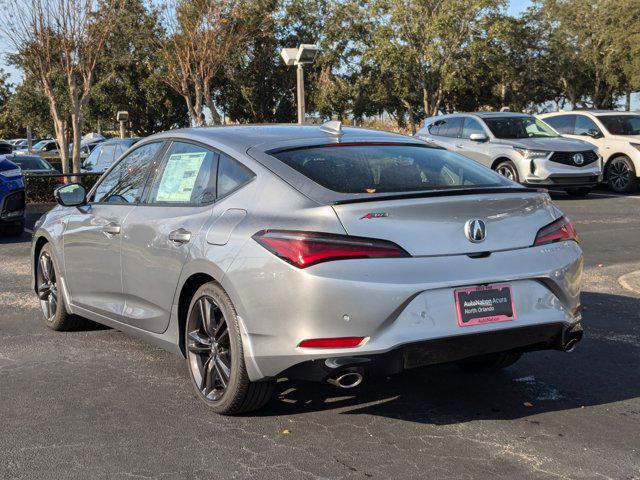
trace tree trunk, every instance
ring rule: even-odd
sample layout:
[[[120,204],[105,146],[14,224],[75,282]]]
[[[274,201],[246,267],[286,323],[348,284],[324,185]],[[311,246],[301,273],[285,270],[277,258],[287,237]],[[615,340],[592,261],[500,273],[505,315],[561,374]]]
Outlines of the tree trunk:
[[[72,173],[79,173],[81,169],[81,147],[82,135],[83,117],[82,110],[77,99],[73,102],[77,105],[72,106],[71,117],[73,140],[73,149],[71,153],[72,157]],[[74,181],[76,181],[76,177],[74,177]]]
[[[209,109],[211,113],[212,119],[212,123],[215,125],[222,125],[222,119],[220,115],[215,106],[210,93],[208,90],[205,90],[204,95],[206,104]]]
[[[629,90],[625,95],[625,110],[627,111],[631,111],[631,93]]]

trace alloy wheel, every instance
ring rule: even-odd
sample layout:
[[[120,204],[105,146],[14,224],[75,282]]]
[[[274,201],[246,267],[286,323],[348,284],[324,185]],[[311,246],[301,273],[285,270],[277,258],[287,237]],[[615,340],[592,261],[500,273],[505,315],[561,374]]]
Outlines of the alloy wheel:
[[[47,252],[43,252],[39,259],[38,294],[43,313],[47,322],[52,322],[55,318],[58,306],[58,292],[56,275],[54,266],[51,257]]]
[[[515,174],[513,170],[507,165],[502,165],[495,171],[501,175],[505,177],[510,180],[514,180],[515,178]]]
[[[609,180],[616,190],[624,190],[627,186],[629,182],[631,177],[631,173],[629,168],[626,162],[622,160],[614,160],[611,164],[609,168]]]
[[[231,376],[232,359],[228,326],[222,310],[211,296],[202,296],[194,303],[188,319],[187,338],[187,347],[190,369],[197,387],[200,392],[207,400],[214,401],[220,400],[227,390]]]

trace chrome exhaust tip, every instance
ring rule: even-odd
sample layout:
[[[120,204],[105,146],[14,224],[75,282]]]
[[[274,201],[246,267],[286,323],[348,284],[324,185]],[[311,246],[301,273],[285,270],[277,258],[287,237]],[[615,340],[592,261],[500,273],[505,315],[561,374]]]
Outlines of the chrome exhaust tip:
[[[578,339],[574,339],[576,338],[569,340],[565,346],[564,347],[564,351],[568,353],[573,351],[575,348],[578,342]]]
[[[336,377],[328,379],[327,382],[335,386],[340,388],[347,389],[356,387],[362,383],[363,379],[363,375],[359,373],[355,372],[348,372],[341,374]]]

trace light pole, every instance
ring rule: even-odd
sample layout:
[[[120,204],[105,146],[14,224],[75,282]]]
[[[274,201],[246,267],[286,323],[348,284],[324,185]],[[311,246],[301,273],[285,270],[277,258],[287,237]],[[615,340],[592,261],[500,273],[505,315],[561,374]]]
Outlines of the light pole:
[[[298,124],[304,124],[305,116],[304,80],[303,64],[312,64],[319,50],[315,45],[309,44],[303,44],[296,48],[282,48],[281,55],[284,61],[287,66],[297,66],[297,102]]]

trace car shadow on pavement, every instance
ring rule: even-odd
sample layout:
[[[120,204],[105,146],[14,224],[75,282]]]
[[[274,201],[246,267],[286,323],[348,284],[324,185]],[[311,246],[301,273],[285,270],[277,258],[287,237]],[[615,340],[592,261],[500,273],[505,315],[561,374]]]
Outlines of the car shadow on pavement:
[[[640,309],[640,299],[631,297],[591,292],[583,292],[585,338],[572,353],[549,351],[529,353],[513,366],[505,370],[492,373],[472,374],[462,372],[454,365],[443,365],[410,370],[394,377],[365,379],[362,385],[354,389],[341,389],[325,383],[278,381],[276,396],[266,407],[251,415],[258,416],[288,415],[330,410],[345,414],[367,414],[414,422],[440,425],[462,423],[480,419],[500,420],[522,418],[549,411],[559,411],[612,403],[640,396],[640,329],[637,325],[637,313]]]

